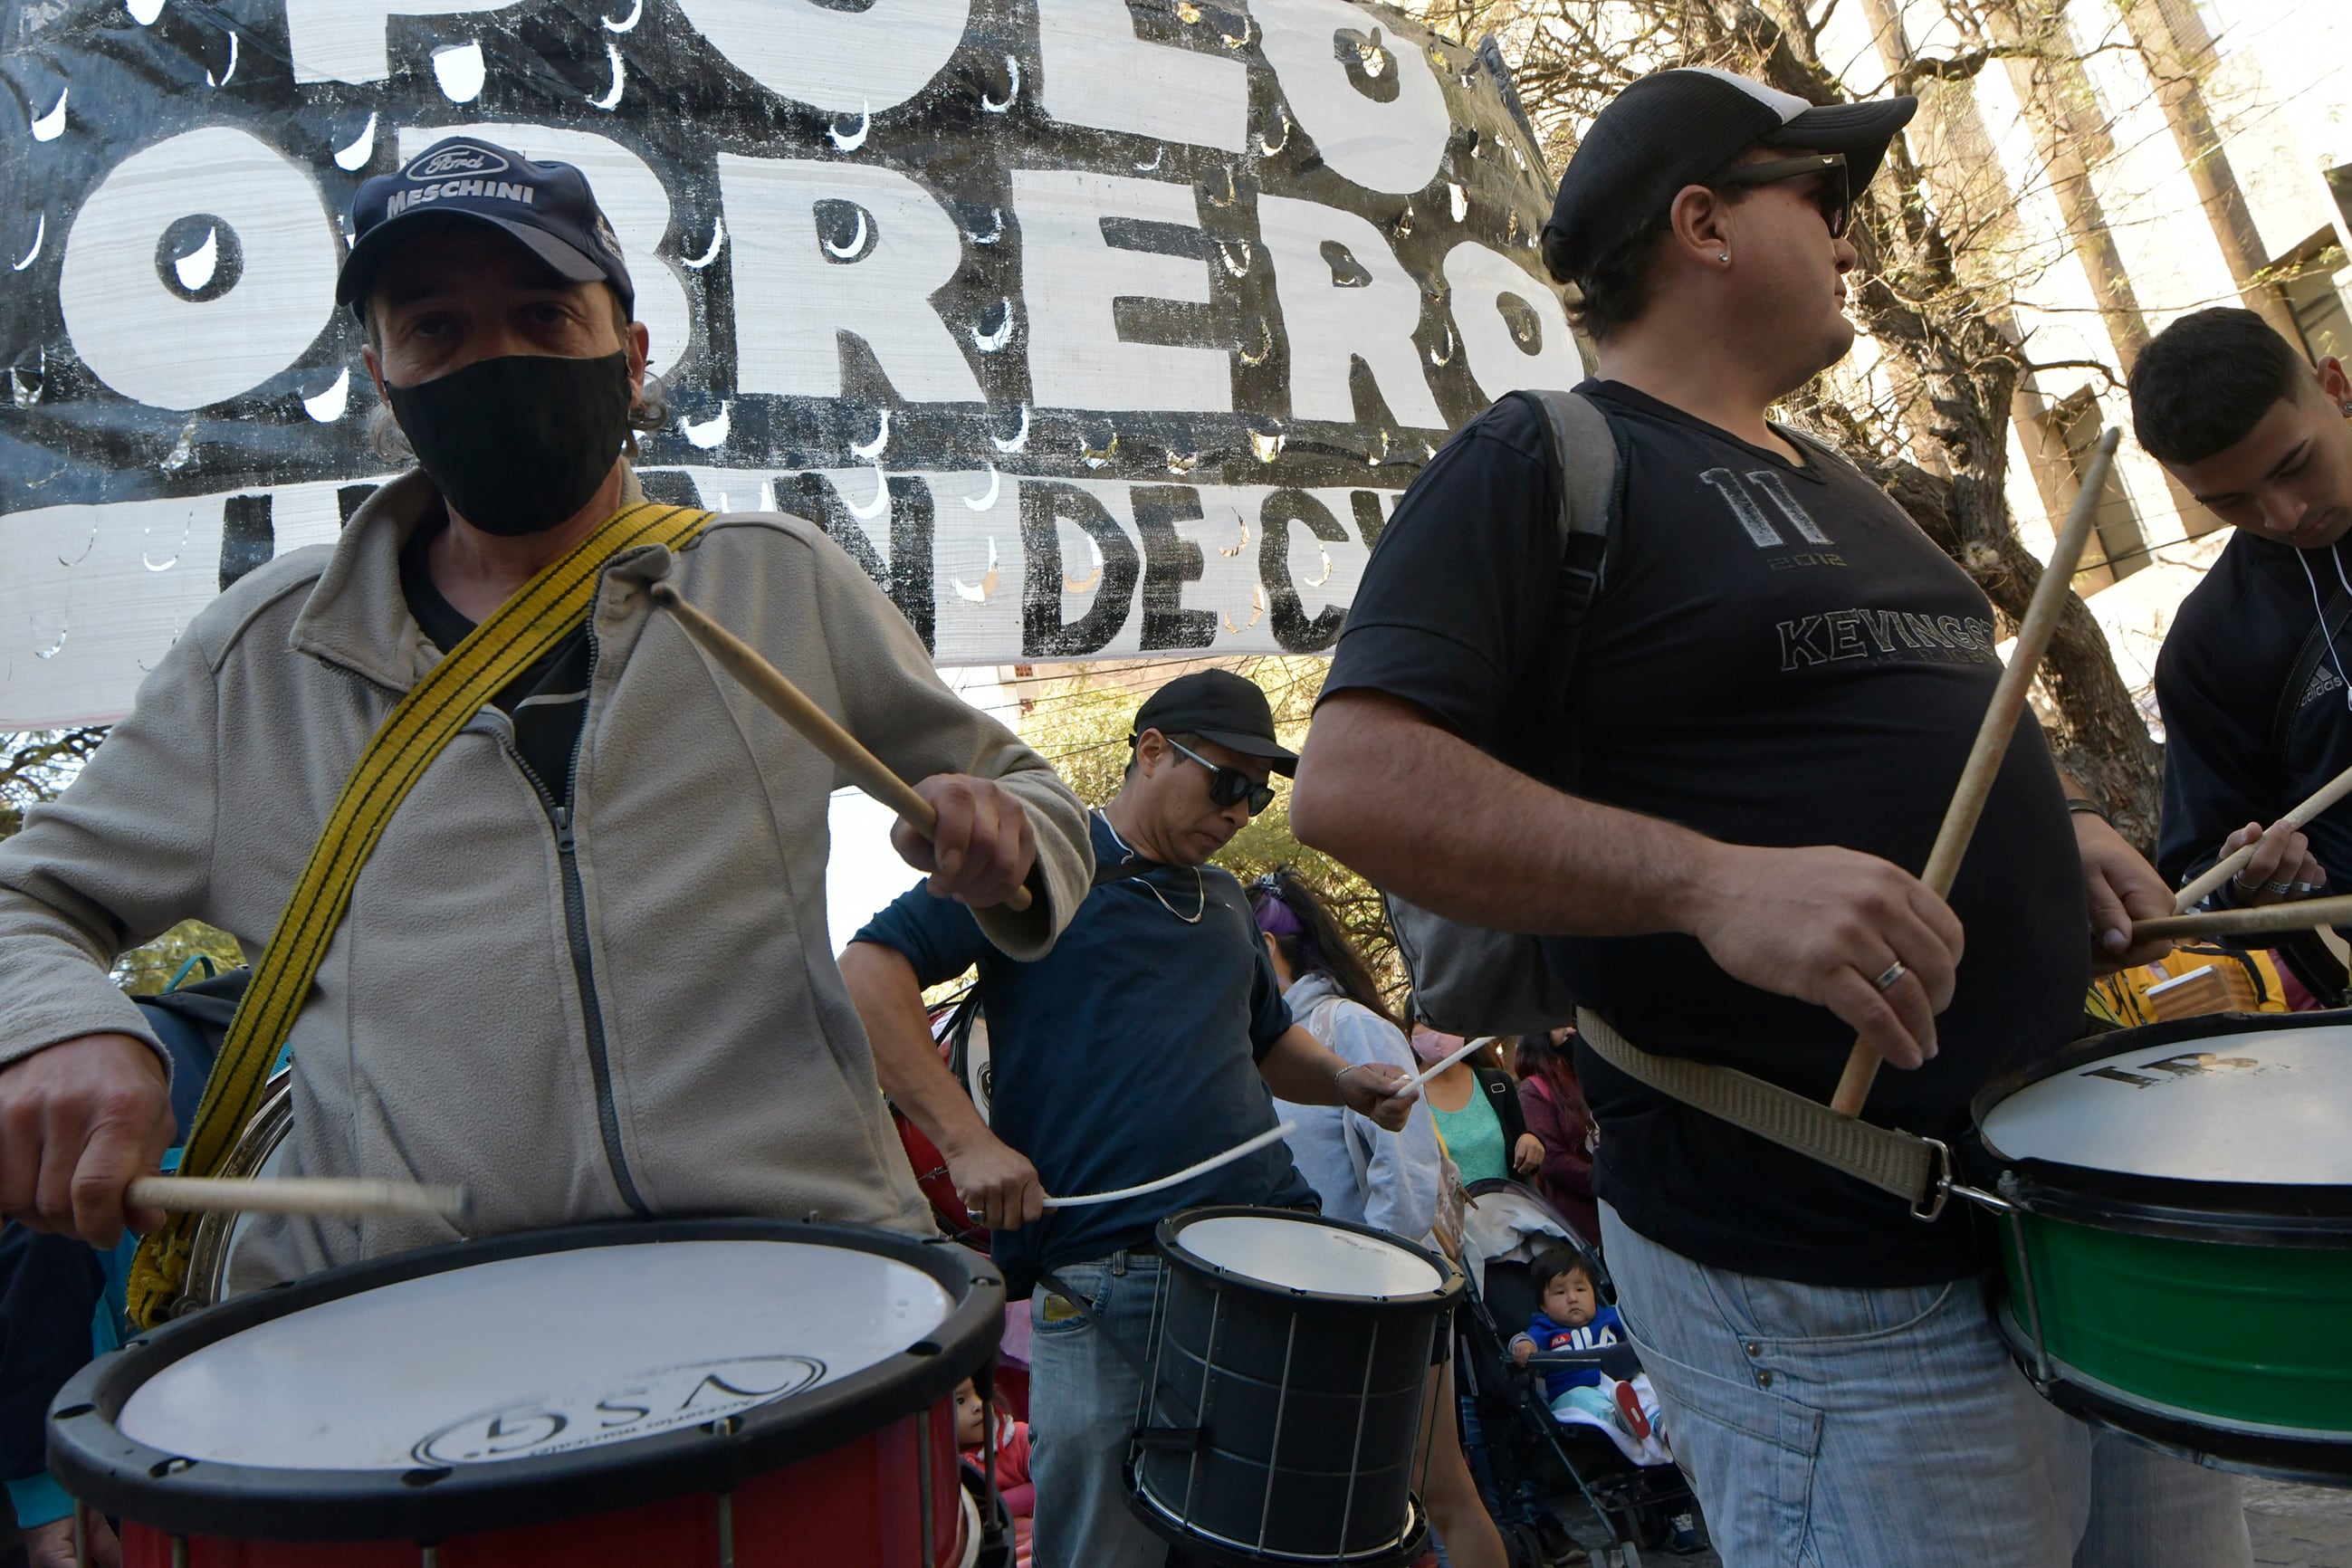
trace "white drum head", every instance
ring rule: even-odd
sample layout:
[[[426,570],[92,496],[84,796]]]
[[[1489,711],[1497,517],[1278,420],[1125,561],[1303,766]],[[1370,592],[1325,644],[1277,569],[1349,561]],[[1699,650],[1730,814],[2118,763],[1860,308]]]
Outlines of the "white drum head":
[[[1182,1226],[1174,1239],[1187,1251],[1212,1265],[1266,1284],[1336,1296],[1377,1300],[1435,1291],[1444,1282],[1444,1276],[1427,1261],[1398,1244],[1310,1220],[1249,1215],[1212,1215]]]
[[[307,1470],[401,1469],[537,1458],[694,1426],[826,1384],[886,1361],[937,1330],[954,1308],[947,1290],[918,1268],[865,1251],[801,1242],[696,1240],[600,1247],[521,1257],[424,1276],[306,1309],[233,1334],[171,1364],[131,1394],[117,1422],[124,1435],[166,1452],[215,1462]]]
[[[1982,1135],[1999,1155],[2157,1178],[2286,1185],[2352,1185],[2352,1024],[2234,1033],[2127,1051],[2051,1074],[2000,1101],[1984,1117]]]

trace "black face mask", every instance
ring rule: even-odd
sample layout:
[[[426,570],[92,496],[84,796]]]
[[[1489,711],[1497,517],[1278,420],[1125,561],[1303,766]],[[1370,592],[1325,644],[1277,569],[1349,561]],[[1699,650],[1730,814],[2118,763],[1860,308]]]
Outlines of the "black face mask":
[[[457,513],[485,532],[513,537],[546,530],[578,513],[607,476],[625,440],[632,394],[625,352],[598,358],[512,355],[481,361],[410,387],[386,384],[393,412],[423,466]]]

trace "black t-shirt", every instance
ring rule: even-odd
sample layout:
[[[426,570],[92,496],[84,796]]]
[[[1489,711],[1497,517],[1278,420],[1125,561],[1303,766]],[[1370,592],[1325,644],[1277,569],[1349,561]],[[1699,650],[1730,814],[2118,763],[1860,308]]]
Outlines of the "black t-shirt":
[[[1842,462],[1791,463],[1625,386],[1587,384],[1623,438],[1623,511],[1559,717],[1576,739],[1576,794],[1741,845],[1842,845],[1922,868],[1999,675],[1990,604],[1884,493]],[[1407,494],[1372,554],[1324,693],[1368,687],[1408,699],[1472,739],[1490,738],[1517,705],[1551,700],[1558,675],[1537,668],[1550,650],[1561,536],[1537,414],[1515,398],[1499,403],[1449,442]],[[1600,1131],[1595,1188],[1633,1228],[1691,1258],[1738,1271],[1824,1284],[1891,1285],[1958,1277],[1974,1267],[1964,1205],[1932,1227],[1910,1217],[1901,1202],[1643,1087],[1580,1048],[1579,1071]],[[2072,1037],[2088,979],[2089,931],[2078,856],[2061,787],[2037,726],[2026,717],[1996,782],[1949,900],[1968,932],[1955,1003],[1938,1022],[1939,1057],[1917,1072],[1885,1071],[1870,1102],[1870,1119],[1946,1139],[1965,1128],[1969,1098],[1993,1074]],[[1735,982],[1688,936],[1549,939],[1546,947],[1574,994],[1646,1050],[1730,1065],[1826,1101],[1853,1044],[1853,1032],[1829,1011]]]
[[[515,749],[551,808],[570,805],[572,762],[584,721],[593,657],[585,619],[494,696],[492,703],[512,721]],[[400,575],[404,597],[420,627],[446,657],[477,626],[446,600],[433,581],[426,556],[432,541],[446,525],[446,518],[420,526],[403,550]]]

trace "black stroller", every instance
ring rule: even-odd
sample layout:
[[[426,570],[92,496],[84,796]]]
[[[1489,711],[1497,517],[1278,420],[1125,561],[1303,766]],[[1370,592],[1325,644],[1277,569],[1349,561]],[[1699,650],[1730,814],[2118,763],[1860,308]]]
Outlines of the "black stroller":
[[[1547,1564],[1571,1557],[1574,1540],[1559,1515],[1559,1505],[1579,1497],[1605,1533],[1591,1560],[1616,1568],[1640,1568],[1643,1549],[1665,1547],[1680,1531],[1687,1541],[1696,1536],[1697,1506],[1680,1470],[1670,1463],[1637,1465],[1598,1429],[1556,1420],[1543,1397],[1542,1373],[1572,1366],[1594,1366],[1622,1381],[1640,1371],[1631,1346],[1611,1346],[1598,1352],[1538,1353],[1524,1369],[1512,1365],[1508,1342],[1529,1321],[1538,1303],[1530,1267],[1538,1253],[1564,1244],[1586,1258],[1602,1300],[1614,1302],[1614,1289],[1593,1248],[1534,1191],[1510,1181],[1482,1181],[1469,1186],[1463,1258],[1469,1287],[1456,1319],[1456,1389],[1463,1405],[1471,1467],[1516,1563]]]

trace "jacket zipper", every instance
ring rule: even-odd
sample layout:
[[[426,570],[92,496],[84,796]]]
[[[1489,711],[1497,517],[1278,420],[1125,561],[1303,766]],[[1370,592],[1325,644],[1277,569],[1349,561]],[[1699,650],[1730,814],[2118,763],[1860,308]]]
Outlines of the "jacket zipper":
[[[537,794],[555,833],[563,885],[568,945],[583,1009],[584,1031],[596,1098],[600,1136],[611,1174],[626,1205],[636,1215],[648,1217],[652,1212],[638,1192],[626,1161],[612,1086],[608,1050],[588,932],[583,885],[579,875],[572,808],[557,804],[552,794],[510,741],[504,742],[510,756]],[[337,672],[382,690],[396,690],[373,677],[332,659],[320,661]],[[592,690],[600,648],[592,624],[587,632],[590,655],[587,680]],[[575,791],[579,752],[585,739],[585,711],[581,736],[569,761],[570,782]]]
[[[565,912],[571,956],[581,999],[588,1053],[596,1096],[600,1131],[610,1171],[627,1206],[640,1216],[651,1214],[635,1185],[625,1157],[613,1090],[606,1039],[589,940],[583,887],[579,873],[572,807],[560,805],[551,812],[563,881]]]
[[[583,885],[579,873],[572,807],[560,804],[517,749],[509,752],[539,795],[554,832],[562,875],[568,944],[583,1016],[583,1027],[596,1099],[600,1135],[610,1173],[625,1204],[635,1215],[648,1216],[651,1213],[637,1189],[626,1161],[613,1089],[607,1042],[593,968]],[[582,730],[569,763],[569,795],[576,798],[579,750],[584,744],[586,714],[583,708]],[[587,634],[590,654],[586,685],[592,691],[600,648],[592,626]]]

